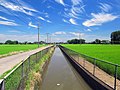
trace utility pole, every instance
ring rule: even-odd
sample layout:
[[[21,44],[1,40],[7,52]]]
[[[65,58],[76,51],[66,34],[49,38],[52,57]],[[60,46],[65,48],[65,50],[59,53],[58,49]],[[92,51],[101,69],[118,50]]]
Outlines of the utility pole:
[[[40,42],[40,24],[38,22],[38,49],[40,45],[39,46]]]
[[[49,33],[45,33],[47,34],[47,45],[48,43],[48,37]]]
[[[49,42],[51,45],[51,36],[49,36]]]
[[[79,44],[81,44],[81,39],[80,41],[81,36],[80,35],[80,31],[79,33]]]

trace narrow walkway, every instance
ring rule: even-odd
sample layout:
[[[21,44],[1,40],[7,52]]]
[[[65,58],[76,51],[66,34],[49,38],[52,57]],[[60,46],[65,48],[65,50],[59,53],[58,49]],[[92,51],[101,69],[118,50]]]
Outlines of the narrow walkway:
[[[43,82],[41,88],[41,90],[91,90],[91,89],[87,84],[82,78],[71,65],[66,59],[59,48],[56,48],[54,53],[49,64],[47,71],[46,71],[44,76],[43,77]]]
[[[5,72],[9,70],[19,63],[23,60],[24,60],[30,56],[31,55],[39,51],[48,47],[50,46],[45,46],[47,47],[42,47],[37,49],[25,52],[14,55],[3,58],[0,59],[0,76]]]

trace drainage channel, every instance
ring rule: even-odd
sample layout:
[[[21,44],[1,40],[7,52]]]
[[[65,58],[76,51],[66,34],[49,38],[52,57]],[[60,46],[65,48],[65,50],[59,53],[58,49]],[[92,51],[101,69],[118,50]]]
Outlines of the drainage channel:
[[[64,56],[60,49],[57,47],[55,50],[55,51],[48,66],[47,70],[46,70],[44,75],[43,78],[42,84],[41,86],[41,90],[93,90],[90,87],[82,78],[72,66]]]

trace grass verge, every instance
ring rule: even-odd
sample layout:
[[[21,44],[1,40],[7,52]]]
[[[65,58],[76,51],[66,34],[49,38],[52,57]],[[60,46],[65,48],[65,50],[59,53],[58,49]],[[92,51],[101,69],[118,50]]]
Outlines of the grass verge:
[[[46,54],[46,55],[41,58],[41,60],[39,60],[39,61],[34,67],[32,71],[31,69],[31,71],[28,75],[28,76],[27,80],[25,84],[26,84],[25,89],[26,90],[34,90],[35,86],[35,85],[38,87],[36,88],[40,88],[40,85],[41,84],[42,80],[41,76],[43,71],[43,67],[46,62],[46,61],[51,60],[48,58],[50,58],[54,50],[55,49],[51,49],[51,51]],[[37,84],[39,84],[39,85],[37,85],[36,84],[37,81]]]
[[[0,45],[0,58],[1,58],[12,55],[20,53],[31,50],[39,48],[38,47],[38,45],[37,44],[29,45],[31,44],[21,45],[17,44],[19,45]],[[40,47],[45,46],[44,44],[41,44]]]

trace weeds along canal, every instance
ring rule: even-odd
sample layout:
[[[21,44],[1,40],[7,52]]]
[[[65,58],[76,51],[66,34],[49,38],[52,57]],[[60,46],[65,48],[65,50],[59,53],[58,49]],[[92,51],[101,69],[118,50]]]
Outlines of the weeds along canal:
[[[82,78],[72,66],[69,62],[64,56],[60,49],[57,46],[54,52],[52,58],[51,56],[51,60],[46,71],[45,70],[45,74],[43,76],[43,82],[42,80],[41,90],[93,90],[90,87]]]

